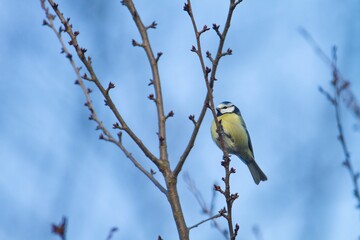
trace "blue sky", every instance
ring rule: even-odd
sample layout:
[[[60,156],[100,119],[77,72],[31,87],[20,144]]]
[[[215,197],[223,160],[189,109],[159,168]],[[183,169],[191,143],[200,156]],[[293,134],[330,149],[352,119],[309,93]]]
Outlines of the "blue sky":
[[[337,45],[339,68],[345,78],[351,80],[353,92],[360,99],[360,2],[355,0],[335,1],[316,0],[294,1],[258,1],[242,2],[236,10],[225,47],[233,49],[233,55],[222,59],[219,67],[214,94],[216,103],[229,99],[241,109],[251,136],[257,161],[270,180],[256,187],[245,165],[234,158],[232,162],[237,171],[232,180],[232,187],[240,196],[234,207],[234,220],[240,224],[239,239],[255,239],[252,233],[253,226],[259,226],[264,239],[358,239],[360,221],[348,174],[341,164],[343,156],[338,140],[333,108],[318,91],[318,85],[330,90],[331,72],[296,30],[301,26],[307,29],[325,52],[329,53],[333,45]],[[98,140],[99,132],[95,131],[95,124],[87,120],[89,113],[83,106],[85,99],[78,87],[73,84],[76,77],[67,60],[60,54],[60,45],[52,32],[41,25],[44,15],[40,7],[40,1],[26,2],[3,0],[0,4],[0,82],[0,239],[57,239],[50,231],[50,224],[59,222],[63,214],[69,218],[68,239],[105,239],[112,226],[120,228],[113,239],[156,239],[159,234],[165,239],[176,239],[177,235],[168,204],[164,196],[125,157],[115,146]],[[112,96],[125,119],[147,146],[157,154],[155,108],[147,97],[153,90],[146,85],[151,77],[146,57],[141,49],[131,47],[131,39],[140,39],[128,11],[117,1],[78,1],[62,0],[58,5],[80,33],[78,38],[82,47],[87,48],[98,76],[105,85],[110,81],[117,84]],[[155,51],[164,53],[159,63],[166,111],[174,110],[175,115],[168,123],[169,156],[173,167],[184,149],[191,133],[192,123],[187,119],[190,114],[199,115],[205,92],[198,59],[190,50],[195,41],[190,22],[181,1],[135,1],[144,22],[156,21],[159,28],[149,33]],[[195,145],[184,167],[194,180],[206,199],[210,199],[212,185],[224,175],[220,165],[221,153],[212,141],[209,132],[211,116],[207,114]],[[216,1],[194,1],[193,8],[199,25],[224,24],[227,5]],[[355,168],[360,169],[359,131],[354,130],[360,123],[344,108],[342,112],[346,136]],[[195,224],[204,218],[195,199],[180,177],[179,188],[183,208],[188,225]],[[191,239],[223,239],[218,232],[206,224],[191,231]],[[99,115],[109,127],[115,121],[96,90],[92,96]],[[154,167],[126,136],[123,141],[131,153],[148,169]],[[203,49],[214,52],[218,38],[212,30],[203,36]],[[218,210],[224,206],[224,200],[219,196],[216,203]]]

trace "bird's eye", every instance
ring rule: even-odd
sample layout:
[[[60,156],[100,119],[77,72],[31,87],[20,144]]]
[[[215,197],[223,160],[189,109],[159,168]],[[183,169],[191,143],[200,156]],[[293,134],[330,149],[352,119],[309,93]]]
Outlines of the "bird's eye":
[[[223,109],[227,109],[227,106],[224,106]]]

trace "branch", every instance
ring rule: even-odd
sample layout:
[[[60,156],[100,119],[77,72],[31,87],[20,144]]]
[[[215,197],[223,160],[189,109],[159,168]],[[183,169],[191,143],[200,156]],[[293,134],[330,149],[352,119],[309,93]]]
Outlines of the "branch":
[[[136,9],[132,0],[123,0],[122,4],[126,6],[132,16],[135,23],[138,29],[142,39],[142,46],[148,58],[152,72],[152,84],[155,90],[155,101],[157,109],[158,123],[158,135],[159,139],[160,159],[162,161],[167,161],[168,157],[167,149],[165,121],[166,119],[164,112],[164,107],[161,86],[160,81],[160,77],[158,67],[158,61],[162,53],[158,53],[156,57],[153,52],[151,46],[148,36],[147,31],[150,28],[155,28],[157,24],[154,22],[147,27],[143,23],[139,14]]]
[[[188,228],[190,230],[197,227],[202,224],[208,221],[213,220],[222,216],[222,215],[223,214],[219,213],[217,214],[202,221],[201,221],[198,223]]]
[[[335,109],[335,114],[338,132],[338,139],[341,145],[345,158],[343,162],[343,166],[348,170],[351,180],[353,184],[353,194],[357,201],[357,207],[360,211],[360,200],[359,181],[360,173],[354,170],[347,144],[346,139],[344,134],[343,125],[340,112],[340,103],[339,101],[343,93],[343,84],[340,79],[339,72],[337,68],[336,59],[337,61],[336,52],[336,46],[333,49],[333,59],[331,62],[332,69],[332,73],[333,77],[331,83],[334,91],[333,96],[321,88],[320,87],[320,92],[325,95],[327,99],[331,102]]]
[[[115,88],[114,84],[110,82],[106,90],[103,87],[97,78],[92,68],[90,60],[85,58],[85,51],[81,48],[79,46],[76,40],[77,34],[72,33],[72,27],[69,23],[69,19],[65,20],[65,19],[58,9],[58,5],[51,0],[48,0],[53,9],[57,14],[69,35],[74,40],[71,40],[72,45],[76,48],[78,55],[83,61],[92,77],[90,78],[85,74],[81,78],[80,72],[80,68],[77,67],[70,53],[61,36],[62,28],[58,31],[53,22],[55,16],[50,14],[48,9],[45,5],[45,0],[41,0],[41,5],[46,15],[47,20],[44,20],[44,25],[49,26],[55,33],[62,47],[62,53],[64,53],[69,60],[76,74],[77,80],[74,82],[81,87],[86,99],[85,105],[89,110],[91,114],[89,118],[97,123],[97,129],[102,130],[102,133],[99,138],[116,144],[134,164],[138,169],[142,172],[158,187],[160,191],[166,194],[165,188],[155,179],[153,175],[144,169],[131,155],[121,143],[117,141],[107,129],[97,115],[92,103],[91,97],[90,96],[91,90],[86,87],[82,79],[83,78],[95,83],[105,97],[105,102],[111,109],[117,118],[122,123],[116,127],[122,130],[129,134],[132,138],[149,158],[157,165],[159,164],[157,158],[149,151],[129,128],[118,112],[111,99],[109,93],[110,89]]]
[[[52,224],[52,233],[59,236],[62,240],[66,240],[67,223],[67,218],[65,217],[63,217],[61,223],[57,225],[56,224]]]
[[[231,0],[228,12],[228,14],[224,29],[222,33],[218,30],[220,35],[221,35],[215,59],[212,58],[210,52],[207,52],[206,55],[210,60],[212,64],[211,68],[206,67],[203,54],[202,55],[201,39],[201,35],[208,30],[206,24],[201,31],[198,31],[197,25],[195,19],[192,8],[191,1],[187,0],[184,6],[184,11],[186,11],[190,17],[193,28],[195,34],[197,47],[193,46],[192,51],[196,52],[198,56],[203,74],[205,83],[207,89],[207,93],[198,119],[194,123],[194,128],[188,143],[174,171],[175,176],[179,174],[185,162],[185,161],[194,145],[197,135],[207,110],[210,107],[212,113],[217,125],[218,126],[213,100],[213,86],[216,79],[216,75],[217,67],[221,58],[226,55],[230,55],[232,51],[229,48],[226,54],[223,54],[223,48],[232,17],[234,11],[236,7],[241,1]],[[210,70],[211,72],[210,79],[209,76]]]
[[[128,159],[130,159],[133,164],[150,179],[153,183],[160,191],[166,195],[167,195],[167,190],[157,181],[152,172],[153,171],[148,172],[147,170],[143,168],[141,164],[136,161],[136,160],[128,150],[123,146],[122,141],[122,136],[121,131],[118,135],[119,139],[120,140],[116,141],[113,139],[109,139],[110,142],[112,142],[118,146],[124,153]]]
[[[117,227],[114,227],[110,229],[108,236],[106,239],[107,240],[111,240],[115,232],[119,230],[118,229]]]
[[[70,39],[69,44],[74,47],[78,56],[88,71],[90,75],[90,80],[95,83],[95,84],[105,98],[106,103],[109,107],[117,119],[121,124],[123,129],[133,140],[144,153],[154,164],[158,166],[158,159],[153,155],[136,135],[128,126],[118,111],[110,96],[107,94],[105,89],[98,79],[92,66],[91,56],[86,58],[84,48],[80,47],[76,37],[79,34],[75,34],[72,29],[72,25],[69,22],[70,18],[65,19],[64,15],[60,11],[57,4],[52,0],[47,0],[53,9],[60,20],[64,27],[64,31],[69,35]],[[45,0],[40,0],[43,2]]]
[[[307,30],[301,27],[298,30],[299,32],[307,42],[313,49],[314,51],[319,57],[331,70],[332,71],[336,68],[338,85],[338,90],[344,92],[340,97],[347,107],[355,116],[359,121],[360,119],[360,106],[357,100],[350,87],[350,82],[344,79],[344,78],[337,67],[332,59],[320,48],[318,44],[313,38]]]
[[[202,213],[210,217],[211,218],[214,214],[215,201],[216,195],[216,191],[214,190],[211,192],[213,193],[212,198],[210,204],[210,206],[208,206],[203,197],[201,193],[197,188],[194,182],[191,178],[187,172],[185,172],[183,176],[184,180],[187,185],[189,190],[193,194],[197,201],[200,206]],[[213,226],[219,231],[226,240],[228,239],[228,232],[226,229],[222,229],[221,227],[215,219],[212,219]],[[223,216],[226,212],[226,210],[222,209],[219,213],[221,212]]]

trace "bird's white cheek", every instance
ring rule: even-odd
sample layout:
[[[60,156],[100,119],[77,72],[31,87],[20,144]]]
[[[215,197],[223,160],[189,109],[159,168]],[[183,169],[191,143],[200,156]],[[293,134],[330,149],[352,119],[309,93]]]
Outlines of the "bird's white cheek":
[[[225,114],[226,113],[230,113],[234,112],[235,108],[234,106],[230,107],[229,107],[225,109],[221,109],[221,113]]]

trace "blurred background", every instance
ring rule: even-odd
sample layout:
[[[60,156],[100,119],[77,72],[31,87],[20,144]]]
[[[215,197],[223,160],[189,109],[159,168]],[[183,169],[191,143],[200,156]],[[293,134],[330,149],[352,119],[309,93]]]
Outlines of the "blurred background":
[[[337,135],[334,109],[318,90],[319,85],[330,91],[331,70],[319,57],[299,33],[299,27],[305,28],[329,56],[333,45],[338,46],[338,66],[344,78],[350,80],[353,93],[360,99],[360,2],[355,0],[243,1],[236,9],[225,46],[233,49],[233,55],[221,59],[214,94],[216,104],[227,99],[240,107],[250,133],[257,161],[269,178],[267,182],[255,185],[246,167],[236,158],[231,162],[238,172],[232,176],[232,189],[240,195],[234,206],[234,219],[240,226],[238,239],[255,239],[254,230],[258,231],[264,240],[277,239],[357,239],[360,234],[360,219],[348,172],[341,164],[344,157]],[[60,222],[63,215],[69,218],[67,239],[105,239],[110,229],[115,226],[119,229],[112,239],[156,239],[159,234],[165,239],[178,239],[168,202],[162,194],[113,144],[98,140],[99,132],[95,130],[96,124],[88,120],[89,112],[83,105],[85,99],[79,87],[74,84],[76,77],[68,61],[60,52],[60,45],[52,30],[41,25],[45,16],[38,1],[29,2],[1,0],[0,8],[0,239],[58,239],[51,231],[51,224]],[[112,95],[125,119],[147,146],[157,154],[157,129],[155,105],[146,98],[153,90],[148,84],[151,74],[147,59],[142,49],[131,47],[131,39],[141,40],[128,10],[117,1],[62,0],[57,3],[66,17],[70,17],[74,30],[81,31],[78,37],[81,47],[87,48],[97,74],[105,86],[111,80],[116,86]],[[183,10],[183,1],[157,1],[134,1],[143,21],[149,24],[155,20],[158,24],[157,29],[149,31],[154,52],[164,52],[159,62],[166,112],[173,110],[176,115],[168,121],[167,130],[170,159],[173,167],[185,148],[193,127],[187,116],[191,114],[198,116],[206,93],[199,62],[196,55],[190,51],[195,39],[189,17]],[[211,115],[207,114],[193,149],[184,167],[206,200],[210,202],[214,182],[220,183],[224,172],[220,164],[222,154],[212,141],[209,132]],[[209,1],[193,1],[193,10],[199,27],[215,23],[224,26],[228,4],[213,0]],[[360,170],[360,142],[359,121],[346,108],[342,108],[344,131],[355,169]],[[204,219],[199,205],[180,176],[179,187],[182,206],[189,226]],[[115,120],[98,92],[89,83],[97,112],[110,129]],[[223,239],[222,235],[208,223],[191,231],[191,239]],[[124,146],[148,169],[154,167],[128,137],[124,136]],[[216,33],[212,30],[204,34],[202,40],[204,51],[216,52],[218,39]],[[214,209],[220,209],[226,204],[219,194]],[[225,228],[225,221],[219,219],[218,223]]]

